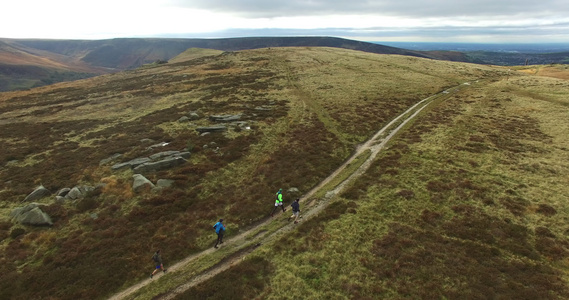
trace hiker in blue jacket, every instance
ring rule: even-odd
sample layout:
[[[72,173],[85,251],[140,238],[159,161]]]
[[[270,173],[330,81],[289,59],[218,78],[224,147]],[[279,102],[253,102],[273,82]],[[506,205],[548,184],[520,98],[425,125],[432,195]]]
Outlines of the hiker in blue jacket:
[[[215,248],[217,249],[219,247],[216,245],[224,243],[223,242],[223,235],[226,229],[222,222],[223,222],[223,219],[220,219],[213,227],[214,230],[215,228],[215,231],[218,237],[216,243],[214,247]]]

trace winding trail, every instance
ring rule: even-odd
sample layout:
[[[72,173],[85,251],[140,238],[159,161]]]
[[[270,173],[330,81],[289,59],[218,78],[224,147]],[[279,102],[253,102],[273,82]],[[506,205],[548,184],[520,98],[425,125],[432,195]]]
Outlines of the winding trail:
[[[325,179],[304,195],[302,199],[308,202],[303,211],[303,218],[306,219],[318,213],[327,207],[333,197],[341,192],[346,186],[364,173],[371,165],[377,155],[396,134],[409,122],[413,119],[430,103],[436,99],[445,99],[464,85],[470,85],[468,82],[431,96],[420,101],[395,118],[376,133],[366,142],[358,146],[352,156]],[[226,240],[226,244],[237,245],[222,260],[205,271],[193,277],[189,281],[152,299],[172,299],[194,286],[224,271],[237,264],[258,247],[271,242],[284,233],[294,229],[294,223],[284,223],[277,229],[272,232],[262,229],[276,219],[270,218],[233,237]],[[320,201],[315,201],[311,198],[340,174],[363,153],[370,150],[370,156],[346,179],[331,190],[326,192],[326,196]],[[161,279],[159,274],[157,278],[144,280],[108,298],[114,300],[129,298],[133,298],[133,294],[148,285]],[[168,268],[168,274],[179,272],[192,262],[219,250],[211,248],[190,256]]]

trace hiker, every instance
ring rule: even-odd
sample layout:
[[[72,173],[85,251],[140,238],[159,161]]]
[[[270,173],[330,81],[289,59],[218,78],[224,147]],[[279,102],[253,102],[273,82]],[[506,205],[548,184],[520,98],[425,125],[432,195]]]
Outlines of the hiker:
[[[164,267],[162,261],[160,253],[160,249],[158,249],[154,254],[152,257],[153,261],[154,261],[156,266],[155,270],[151,273],[150,278],[152,279],[155,274],[160,270],[162,270],[164,274],[167,270]]]
[[[291,205],[293,213],[291,217],[289,218],[295,218],[294,221],[295,219],[294,223],[297,224],[298,222],[299,212],[300,214],[299,198],[297,198]]]
[[[214,247],[215,248],[217,249],[219,247],[216,245],[224,243],[223,242],[223,235],[226,229],[222,222],[223,222],[223,219],[220,219],[213,227],[214,230],[215,228],[215,231],[218,237],[216,243]]]
[[[283,205],[283,199],[282,192],[282,188],[280,188],[278,192],[276,194],[275,206],[271,214],[271,217],[275,216],[274,215],[275,210],[277,210],[279,206],[280,206],[283,212],[283,214],[286,210]]]

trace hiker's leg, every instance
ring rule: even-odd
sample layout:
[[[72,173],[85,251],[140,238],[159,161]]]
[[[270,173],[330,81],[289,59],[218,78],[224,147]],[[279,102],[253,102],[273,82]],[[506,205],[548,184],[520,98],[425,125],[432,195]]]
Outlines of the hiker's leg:
[[[219,236],[220,245],[222,242],[223,244],[223,232],[220,231]]]
[[[278,208],[278,203],[275,203],[275,205],[271,213],[271,216],[274,215],[275,210]]]
[[[284,206],[281,201],[280,205],[283,212],[287,211],[286,210],[284,207]]]

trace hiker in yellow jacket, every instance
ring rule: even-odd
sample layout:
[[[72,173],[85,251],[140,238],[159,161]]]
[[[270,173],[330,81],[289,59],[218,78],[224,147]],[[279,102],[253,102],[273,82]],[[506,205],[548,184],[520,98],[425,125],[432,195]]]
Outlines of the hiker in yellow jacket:
[[[271,214],[271,217],[275,216],[274,215],[275,210],[277,210],[279,206],[280,206],[283,212],[283,214],[286,210],[283,205],[283,202],[282,187],[276,194],[275,206]]]

